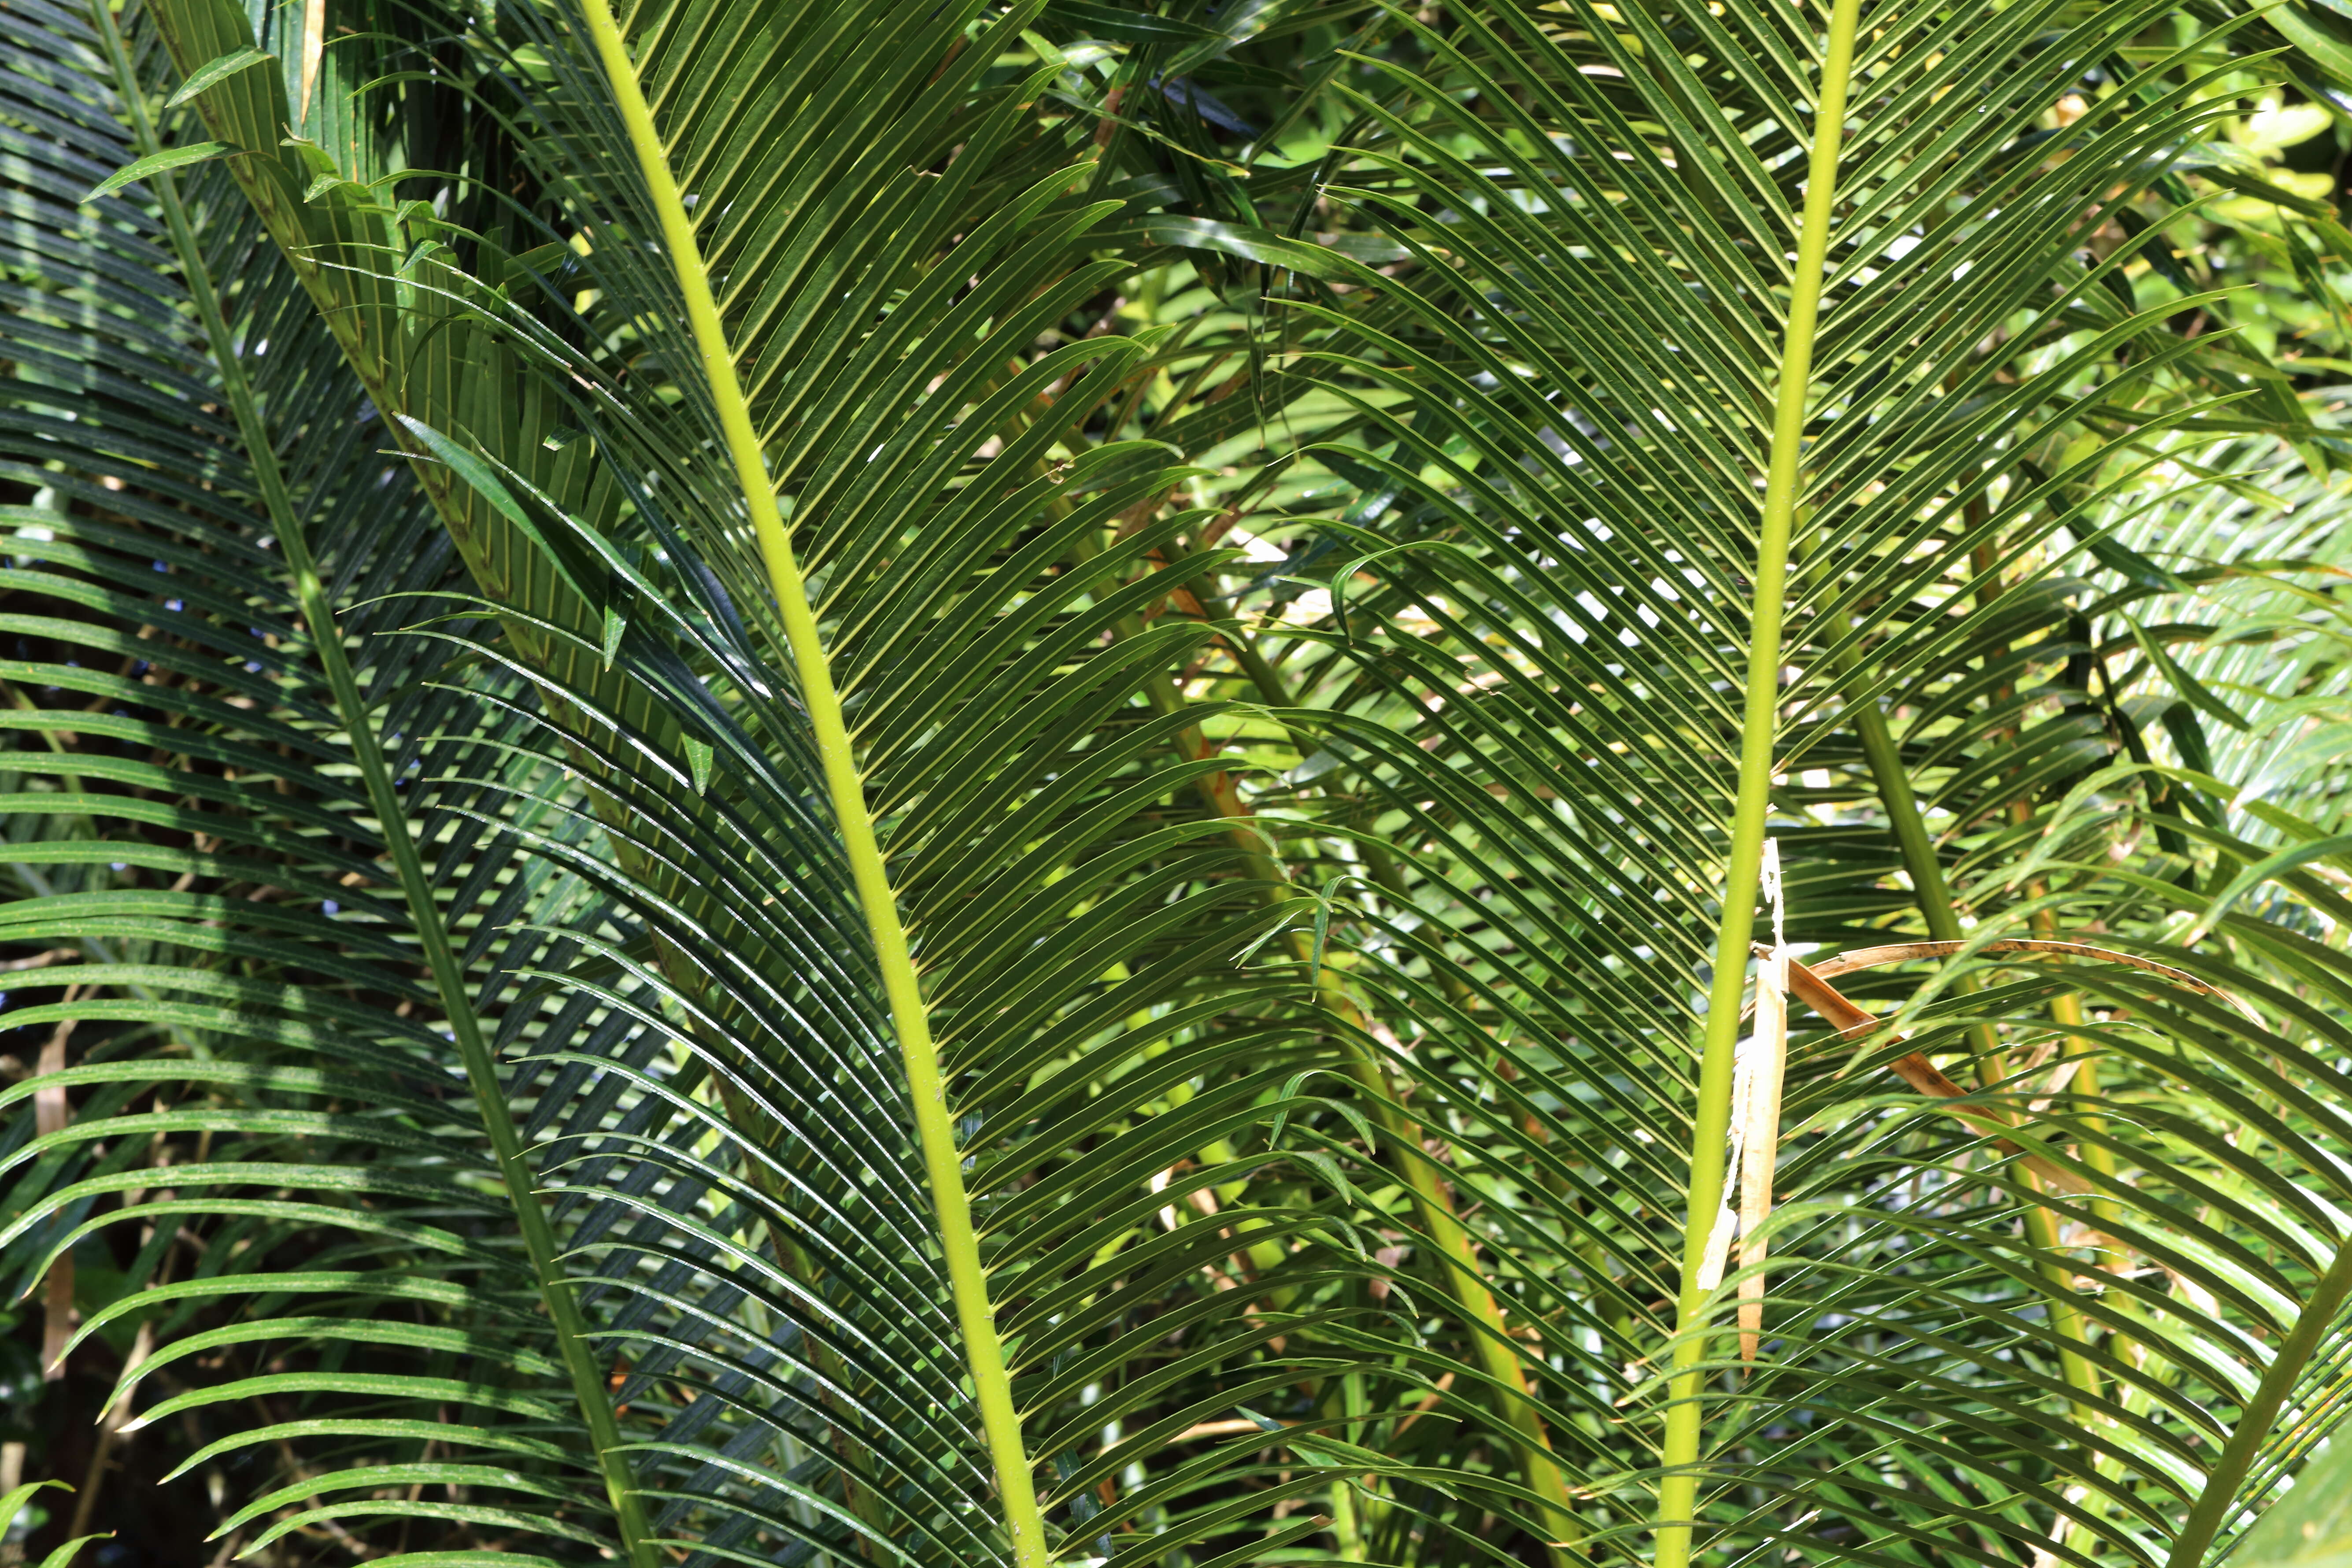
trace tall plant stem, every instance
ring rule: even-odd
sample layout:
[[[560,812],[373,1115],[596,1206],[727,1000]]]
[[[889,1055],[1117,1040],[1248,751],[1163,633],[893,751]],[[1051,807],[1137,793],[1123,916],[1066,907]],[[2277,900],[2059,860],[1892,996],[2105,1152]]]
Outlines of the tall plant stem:
[[[1875,789],[1924,921],[1933,941],[1961,942],[1966,934],[1906,768],[1884,711],[1875,700],[1848,704]],[[1996,1031],[1987,1023],[1973,1031],[1979,1082],[1987,1088],[2004,1080],[2009,1073]],[[1849,653],[1839,668],[1842,676],[1859,669],[1859,657]],[[1842,637],[1846,628],[1841,620],[1832,626],[1831,636]],[[1975,990],[1974,977],[1962,977],[1965,989]]]
[[[1735,1057],[1760,868],[1777,730],[1781,627],[1814,342],[1827,255],[1860,0],[1832,0],[1816,109],[1758,542],[1738,785],[1704,1038],[1663,1450],[1654,1568],[1685,1568],[1693,1551],[1705,1382],[1704,1263],[1724,1194]]]
[[[1966,936],[1883,710],[1874,700],[1853,704],[1852,710],[1874,782],[1929,934],[1936,941],[1962,942]],[[2048,1208],[2029,1201],[2021,1211],[2027,1241],[2038,1256],[2037,1268],[2052,1295],[2053,1324],[2064,1341],[2087,1345],[2091,1330],[2089,1320],[2073,1302],[2074,1268],[2062,1258],[2058,1228]],[[1976,1030],[1979,1082],[1988,1089],[2008,1078],[2008,1066],[1992,1026],[1986,1023]],[[2078,1351],[2061,1348],[2062,1370],[2069,1385],[2095,1400],[2103,1391],[2096,1366]],[[2028,1173],[2021,1178],[2031,1184],[2035,1179]]]
[[[1371,1046],[1370,1021],[1328,965],[1319,963],[1307,932],[1294,926],[1285,933],[1285,943],[1301,970],[1311,970],[1318,1003],[1339,1023],[1350,1077],[1366,1094],[1381,1151],[1405,1189],[1418,1221],[1437,1252],[1441,1287],[1469,1321],[1476,1363],[1496,1386],[1498,1411],[1510,1431],[1524,1486],[1541,1499],[1548,1554],[1558,1568],[1578,1559],[1572,1549],[1584,1534],[1568,1502],[1567,1481],[1538,1410],[1524,1365],[1513,1349],[1503,1311],[1479,1265],[1475,1237],[1462,1221],[1442,1178],[1423,1145],[1420,1130],[1401,1109],[1395,1084]],[[1230,837],[1274,906],[1309,901],[1313,896],[1291,880],[1285,867],[1268,854],[1228,773],[1202,774],[1192,786],[1206,808],[1234,825]],[[1148,691],[1155,710],[1172,715],[1181,713],[1185,702],[1171,679],[1155,676]],[[1181,732],[1189,758],[1206,758],[1210,748],[1197,727]]]
[[[774,594],[852,876],[875,948],[903,1061],[966,1356],[1015,1561],[1023,1568],[1047,1568],[1051,1558],[974,1229],[945,1080],[895,894],[888,879],[824,643],[790,542],[691,222],[618,25],[606,0],[582,0],[581,10],[653,199],[727,447]]]
[[[1525,1367],[1513,1350],[1503,1311],[1479,1265],[1475,1237],[1459,1217],[1452,1195],[1423,1145],[1420,1130],[1401,1109],[1395,1084],[1372,1047],[1370,1021],[1328,965],[1320,964],[1307,932],[1293,925],[1283,937],[1295,963],[1310,972],[1318,1003],[1339,1023],[1349,1075],[1367,1095],[1381,1152],[1386,1155],[1438,1256],[1440,1285],[1469,1321],[1479,1369],[1495,1384],[1498,1412],[1510,1430],[1523,1486],[1541,1498],[1549,1558],[1559,1568],[1579,1559],[1572,1549],[1584,1533],[1569,1503],[1567,1480],[1539,1415]],[[1206,809],[1234,825],[1230,836],[1251,877],[1264,886],[1268,902],[1276,908],[1313,899],[1267,849],[1229,773],[1200,774],[1192,787]],[[1244,632],[1219,633],[1264,700],[1280,708],[1295,706],[1286,685]],[[1175,680],[1164,673],[1152,677],[1146,693],[1156,711],[1181,716],[1187,703]],[[1205,760],[1213,750],[1198,726],[1187,726],[1178,739],[1189,760]],[[1226,605],[1195,589],[1206,618],[1223,626],[1234,620]],[[1121,637],[1137,635],[1141,626],[1130,618],[1116,628]]]
[[[505,1089],[409,826],[296,508],[173,176],[168,171],[149,175],[268,515],[294,581],[296,598],[344,725],[490,1142],[583,1425],[586,1428],[631,1568],[654,1568],[660,1562],[623,1445],[622,1434],[551,1223],[540,1199],[536,1177],[507,1102]],[[89,7],[144,156],[162,151],[147,103],[107,0],[94,0]]]

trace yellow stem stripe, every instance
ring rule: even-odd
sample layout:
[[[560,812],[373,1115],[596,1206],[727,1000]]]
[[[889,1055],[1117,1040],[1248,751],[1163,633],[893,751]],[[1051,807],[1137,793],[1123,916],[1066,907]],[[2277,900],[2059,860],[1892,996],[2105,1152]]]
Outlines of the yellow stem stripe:
[[[1724,1193],[1736,1048],[1761,862],[1777,726],[1781,626],[1811,374],[1860,0],[1834,0],[1823,58],[1759,537],[1738,782],[1710,993],[1693,1139],[1687,1215],[1656,1521],[1654,1568],[1686,1568],[1694,1544],[1706,1377],[1697,1365],[1707,1354],[1708,1338],[1702,1323],[1707,1244]]]
[[[905,1068],[965,1352],[1015,1561],[1023,1568],[1049,1568],[1050,1556],[973,1226],[946,1089],[919,981],[881,854],[823,641],[777,506],[773,488],[689,217],[624,40],[606,0],[583,0],[583,12],[649,189],[736,475],[770,577],[861,905],[875,947]]]

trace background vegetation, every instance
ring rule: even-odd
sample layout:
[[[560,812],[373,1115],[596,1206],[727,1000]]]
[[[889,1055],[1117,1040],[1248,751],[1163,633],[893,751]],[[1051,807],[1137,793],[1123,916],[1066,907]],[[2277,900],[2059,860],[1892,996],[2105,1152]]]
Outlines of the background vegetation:
[[[1380,1563],[2256,1564],[2352,1550],[2340,1418],[2352,1388],[2352,823],[2346,821],[2352,369],[2352,12],[2286,4],[1490,4],[483,0],[9,0],[0,94],[0,638],[2,1492],[17,1561],[128,1564]]]

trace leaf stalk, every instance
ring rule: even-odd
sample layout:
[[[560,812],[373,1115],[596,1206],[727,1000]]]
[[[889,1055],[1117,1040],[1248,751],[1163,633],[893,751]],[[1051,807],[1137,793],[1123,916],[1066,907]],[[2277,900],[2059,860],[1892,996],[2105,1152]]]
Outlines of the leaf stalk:
[[[632,1568],[656,1568],[659,1563],[612,1405],[551,1223],[540,1200],[537,1179],[507,1103],[505,1089],[417,849],[363,695],[360,690],[304,530],[171,172],[159,169],[146,177],[154,190],[268,515],[294,581],[296,596],[352,746],[493,1150],[541,1298],[549,1312],[559,1349]],[[140,84],[107,0],[96,0],[89,7],[145,157],[162,149]]]
[[[623,36],[607,0],[582,0],[581,12],[646,180],[736,476],[769,577],[821,761],[835,823],[870,934],[902,1058],[967,1363],[997,1481],[1001,1509],[1018,1568],[1048,1568],[1051,1555],[978,1245],[944,1075],[897,900],[889,880],[822,636],[795,559],[692,223]]]
[[[1778,718],[1781,631],[1813,352],[1828,252],[1845,109],[1858,25],[1859,0],[1833,0],[1823,58],[1758,542],[1738,788],[1705,1031],[1663,1449],[1654,1552],[1654,1568],[1686,1568],[1694,1547],[1705,1376],[1699,1366],[1707,1352],[1703,1271],[1726,1181],[1735,1056],[1761,867]]]

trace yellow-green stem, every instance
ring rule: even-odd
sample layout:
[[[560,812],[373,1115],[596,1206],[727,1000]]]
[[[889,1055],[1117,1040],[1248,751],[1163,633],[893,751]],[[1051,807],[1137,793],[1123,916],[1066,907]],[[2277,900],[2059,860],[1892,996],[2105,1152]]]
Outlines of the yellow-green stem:
[[[1930,937],[1937,941],[1962,942],[1965,934],[1886,719],[1874,700],[1851,706],[1869,768]],[[2029,1201],[2021,1213],[2027,1241],[2037,1255],[2037,1268],[2051,1295],[2053,1326],[2060,1335],[2062,1371],[2069,1385],[2095,1400],[2104,1392],[2097,1370],[2088,1357],[2066,1345],[2088,1345],[2091,1328],[2087,1316],[2073,1303],[2075,1270],[2061,1257],[2059,1231],[2049,1209]],[[2008,1079],[2010,1068],[1991,1024],[1983,1024],[1973,1032],[1979,1085],[1990,1089]],[[2085,1421],[2097,1418],[2087,1406],[2081,1413]],[[2031,1186],[2035,1178],[2025,1173],[2021,1178]]]
[[[332,605],[308,547],[307,536],[245,373],[194,231],[169,171],[149,175],[268,512],[294,580],[296,597],[345,728],[488,1134],[583,1425],[586,1428],[631,1568],[655,1568],[660,1558],[622,1443],[622,1434],[554,1234],[538,1193],[537,1177],[507,1103],[505,1087],[409,828],[405,812],[341,641]],[[117,79],[143,156],[162,151],[142,89],[107,0],[95,0],[89,9]]]
[[[1525,1487],[1547,1500],[1542,1510],[1549,1556],[1557,1568],[1567,1568],[1584,1532],[1567,1503],[1567,1481],[1537,1409],[1523,1363],[1512,1349],[1502,1310],[1478,1265],[1476,1241],[1456,1214],[1451,1196],[1422,1143],[1420,1131],[1398,1108],[1397,1090],[1384,1065],[1364,1042],[1371,1037],[1367,1019],[1328,965],[1318,964],[1309,934],[1294,925],[1283,940],[1300,968],[1311,967],[1318,1003],[1339,1022],[1350,1075],[1365,1092],[1382,1148],[1406,1190],[1418,1220],[1438,1251],[1440,1283],[1468,1319],[1477,1363],[1499,1389],[1496,1403],[1512,1435]],[[1213,773],[1197,779],[1193,788],[1208,809],[1237,824],[1231,836],[1251,876],[1265,885],[1269,900],[1276,904],[1310,900],[1244,824],[1248,816],[1227,774]],[[1167,675],[1154,676],[1147,692],[1156,710],[1180,714],[1184,700]],[[1196,728],[1182,732],[1190,754],[1206,756],[1206,741]]]
[[[1874,700],[1848,705],[1881,803],[1930,938],[1937,941],[1961,942],[1966,936],[1896,744],[1883,710]],[[1976,1050],[1976,1073],[1980,1086],[1992,1087],[2009,1077],[2006,1057],[1991,1025],[1978,1025],[1971,1037]],[[1840,671],[1843,675],[1859,665],[1859,659],[1850,655]],[[1978,988],[1973,976],[1963,976],[1961,988],[1970,992]],[[1845,627],[1833,623],[1830,635],[1843,637]]]
[[[2222,1524],[2241,1509],[2239,1488],[2273,1436],[2277,1418],[2310,1365],[2338,1310],[2352,1294],[2352,1245],[2341,1248],[2325,1274],[2312,1287],[2292,1331],[2279,1344],[2253,1394],[2244,1402],[2227,1445],[2207,1471],[2204,1483],[2167,1560],[2167,1568],[2200,1568]]]
[[[1450,1194],[1423,1147],[1418,1127],[1395,1109],[1399,1097],[1384,1065],[1367,1046],[1368,1021],[1328,967],[1317,964],[1308,932],[1295,926],[1284,933],[1285,944],[1301,969],[1315,965],[1312,981],[1320,1005],[1341,1023],[1350,1075],[1367,1093],[1381,1145],[1405,1187],[1417,1218],[1438,1249],[1440,1283],[1470,1322],[1477,1363],[1500,1390],[1496,1402],[1511,1432],[1525,1487],[1548,1500],[1541,1512],[1553,1568],[1567,1568],[1584,1532],[1568,1504],[1567,1481],[1538,1412],[1524,1366],[1510,1346],[1503,1312],[1478,1265],[1475,1239],[1459,1219]],[[1236,824],[1230,837],[1275,906],[1310,899],[1246,823],[1250,815],[1227,773],[1199,775],[1192,787],[1206,809]],[[1263,699],[1278,707],[1292,706],[1290,692],[1245,633],[1220,631]],[[1149,682],[1146,694],[1157,712],[1181,714],[1187,702],[1172,679],[1161,672]],[[1234,618],[1216,596],[1194,590],[1206,619],[1223,626]],[[1192,759],[1209,755],[1206,738],[1195,725],[1181,731],[1180,743]],[[1129,616],[1114,629],[1121,638],[1140,634],[1140,620]],[[1094,544],[1081,542],[1080,559],[1094,553]]]
[[[904,1066],[973,1392],[994,1469],[1004,1521],[1018,1568],[1047,1568],[1051,1559],[971,1217],[944,1078],[895,894],[891,889],[824,644],[795,560],[692,225],[626,47],[607,0],[583,0],[581,9],[652,197],[721,429],[773,591],[852,876],[872,940]]]
[[[1759,519],[1738,780],[1706,1025],[1691,1152],[1692,1160],[1656,1520],[1655,1568],[1686,1568],[1694,1547],[1705,1376],[1699,1366],[1707,1352],[1702,1268],[1725,1188],[1733,1069],[1761,861],[1777,729],[1782,614],[1816,333],[1860,0],[1835,0],[1830,16],[1779,382],[1766,489]]]

